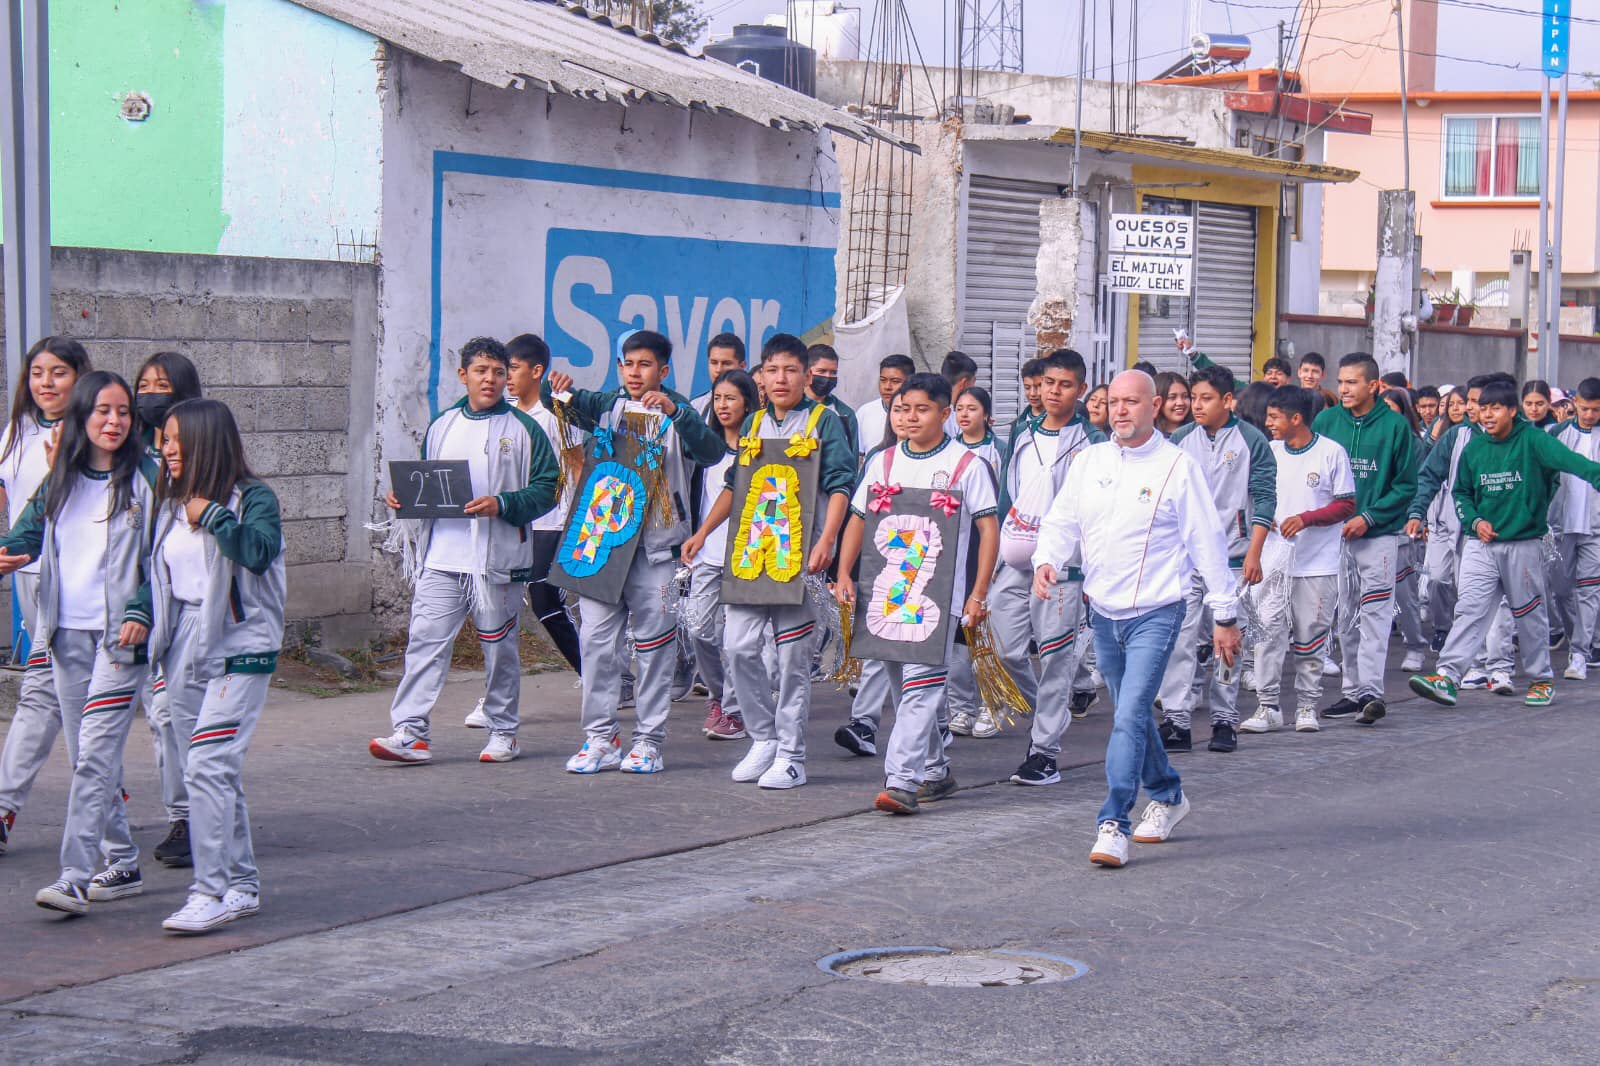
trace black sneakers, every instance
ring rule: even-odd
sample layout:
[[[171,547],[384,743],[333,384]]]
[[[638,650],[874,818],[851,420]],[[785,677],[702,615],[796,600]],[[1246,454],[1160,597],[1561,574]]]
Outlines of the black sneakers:
[[[35,894],[35,902],[39,907],[75,916],[86,915],[89,909],[89,897],[83,887],[63,879],[55,881]]]
[[[1073,719],[1082,719],[1087,717],[1090,707],[1097,701],[1098,693],[1095,689],[1084,692],[1073,691],[1070,698],[1070,714]]]
[[[1387,711],[1386,705],[1382,699],[1374,698],[1362,703],[1360,715],[1357,719],[1357,724],[1372,725],[1384,717]]]
[[[169,832],[165,839],[155,847],[152,854],[156,860],[169,867],[177,868],[193,866],[187,819],[179,819],[170,824]]]
[[[1356,714],[1361,711],[1362,706],[1361,702],[1347,698],[1341,698],[1329,707],[1319,713],[1326,718],[1333,718],[1348,717]]]
[[[0,815],[0,855],[4,855],[7,849],[10,832],[14,824],[15,812],[7,811]]]
[[[143,885],[141,873],[137,867],[125,868],[110,867],[92,877],[87,890],[87,898],[92,901],[105,902],[138,895],[142,893]]]
[[[867,722],[853,718],[848,724],[839,728],[834,735],[835,743],[851,753],[860,756],[875,756],[877,752],[875,741],[875,731]]]
[[[1054,757],[1040,753],[1031,753],[1010,779],[1014,784],[1034,786],[1054,784],[1061,780]]]
[[[1159,727],[1159,735],[1165,750],[1169,752],[1192,752],[1192,737],[1191,730],[1179,728],[1169,720],[1163,720]]]
[[[917,788],[916,797],[919,804],[935,802],[948,797],[956,791],[957,787],[953,774],[947,772],[943,778],[925,781]]]
[[[1207,749],[1214,752],[1230,753],[1236,751],[1238,745],[1237,730],[1235,726],[1225,723],[1213,723],[1212,734]]]

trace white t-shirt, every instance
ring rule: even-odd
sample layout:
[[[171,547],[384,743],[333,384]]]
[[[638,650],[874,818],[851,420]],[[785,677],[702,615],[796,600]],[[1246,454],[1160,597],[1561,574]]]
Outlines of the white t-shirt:
[[[437,459],[467,459],[473,493],[475,499],[489,483],[488,433],[491,419],[461,417],[456,419],[441,443]],[[434,519],[430,541],[424,564],[426,568],[447,573],[471,573],[478,555],[473,546],[473,525],[478,519]]]
[[[888,423],[888,409],[880,399],[874,399],[856,410],[859,439],[856,443],[858,454],[864,456],[869,454],[883,443]]]
[[[1028,485],[1036,477],[1050,478],[1059,450],[1060,439],[1062,430],[1046,430],[1042,424],[1035,427],[1027,440],[1021,443],[1012,459],[1017,471],[1017,483],[1019,487]]]
[[[973,519],[996,514],[997,501],[993,477],[979,457],[974,454],[953,486],[950,479],[963,458],[972,453],[947,435],[940,445],[928,453],[915,453],[906,441],[896,445],[887,478],[884,469],[890,448],[875,454],[866,464],[851,503],[852,512],[865,519],[872,496],[871,485],[887,482],[904,488],[943,489],[959,496],[964,512],[957,515],[958,541],[953,561],[952,608],[959,610],[966,597],[967,556]],[[858,589],[858,595],[867,595],[870,590]]]
[[[708,515],[713,504],[724,490],[727,472],[736,457],[736,452],[730,452],[715,464],[705,468],[701,490],[700,511],[701,516]],[[707,535],[703,548],[696,557],[696,561],[704,560],[707,565],[722,567],[726,560],[727,520],[724,520]]]
[[[207,581],[204,541],[205,533],[190,526],[183,508],[176,506],[173,526],[162,542],[162,563],[166,568],[169,582],[175,599],[185,604],[196,605],[204,601]]]
[[[102,632],[107,628],[105,559],[109,526],[106,520],[111,498],[110,477],[96,478],[80,475],[52,528],[59,567],[58,628]]]
[[[554,413],[542,403],[537,403],[531,410],[523,408],[523,412],[532,418],[544,433],[559,464],[564,447],[582,445],[582,434],[570,426],[565,445],[560,439],[560,425]],[[561,496],[554,508],[529,523],[530,531],[563,531],[578,486],[569,482],[563,485]]]
[[[14,527],[35,492],[50,472],[44,443],[53,432],[56,422],[45,425],[30,416],[25,416],[19,426],[19,442],[0,464],[0,484],[6,491],[9,524]],[[23,573],[38,574],[40,562],[36,559],[20,569]],[[0,452],[4,452],[12,439],[9,427],[0,442]]]
[[[1339,498],[1355,498],[1355,485],[1348,455],[1341,445],[1321,435],[1314,435],[1311,443],[1299,451],[1288,448],[1281,440],[1270,443],[1277,463],[1277,506],[1275,520],[1280,523],[1286,518],[1328,506]],[[1296,577],[1339,575],[1341,563],[1341,523],[1329,526],[1307,527],[1287,542],[1291,548],[1290,575]],[[1268,536],[1282,541],[1280,534],[1275,530]]]

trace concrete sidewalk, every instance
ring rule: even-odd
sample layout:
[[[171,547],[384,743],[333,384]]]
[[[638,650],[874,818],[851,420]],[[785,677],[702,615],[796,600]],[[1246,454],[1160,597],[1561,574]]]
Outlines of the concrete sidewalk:
[[[460,726],[482,688],[479,677],[459,674],[447,687],[434,720],[432,764],[419,767],[377,762],[365,751],[368,738],[388,733],[389,691],[320,699],[274,690],[246,763],[245,780],[263,886],[263,913],[199,939],[166,936],[158,923],[183,903],[190,871],[167,869],[147,856],[167,830],[146,726],[136,721],[126,750],[126,780],[136,840],[145,854],[143,896],[95,906],[86,919],[62,920],[32,904],[33,893],[55,878],[67,779],[64,747],[58,749],[17,823],[8,855],[0,858],[0,901],[8,918],[0,945],[0,1001],[322,930],[570,873],[767,834],[866,811],[882,782],[882,759],[851,757],[832,743],[832,732],[849,717],[847,698],[831,684],[817,686],[809,739],[807,787],[770,793],[728,778],[749,741],[712,742],[699,735],[705,701],[696,697],[674,705],[664,752],[667,772],[646,778],[612,772],[584,778],[563,772],[564,762],[581,743],[575,675],[561,671],[524,678],[522,758],[506,765],[475,761],[487,734]],[[955,774],[964,787],[1006,780],[1027,754],[1026,722],[989,740],[960,739],[952,753]],[[1088,719],[1070,726],[1062,768],[1099,764],[1111,716],[1104,693]],[[1006,786],[1014,803],[1038,803],[1049,790]]]

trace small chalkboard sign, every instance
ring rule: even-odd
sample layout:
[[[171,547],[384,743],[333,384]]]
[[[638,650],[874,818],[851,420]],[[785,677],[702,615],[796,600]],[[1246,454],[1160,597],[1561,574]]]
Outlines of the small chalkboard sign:
[[[393,461],[389,462],[392,490],[401,505],[396,513],[399,518],[437,519],[442,518],[465,518],[464,507],[474,498],[468,462],[464,460],[430,460],[426,461]]]

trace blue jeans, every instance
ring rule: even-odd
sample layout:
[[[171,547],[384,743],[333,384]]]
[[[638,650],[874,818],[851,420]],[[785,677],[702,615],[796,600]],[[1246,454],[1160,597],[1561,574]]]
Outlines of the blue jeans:
[[[1114,723],[1104,760],[1109,794],[1095,822],[1116,821],[1124,833],[1130,832],[1129,813],[1136,801],[1141,781],[1152,799],[1173,804],[1181,799],[1181,781],[1170,765],[1157,730],[1153,706],[1185,614],[1184,602],[1180,601],[1125,620],[1112,620],[1091,612],[1097,661],[1114,703]]]

